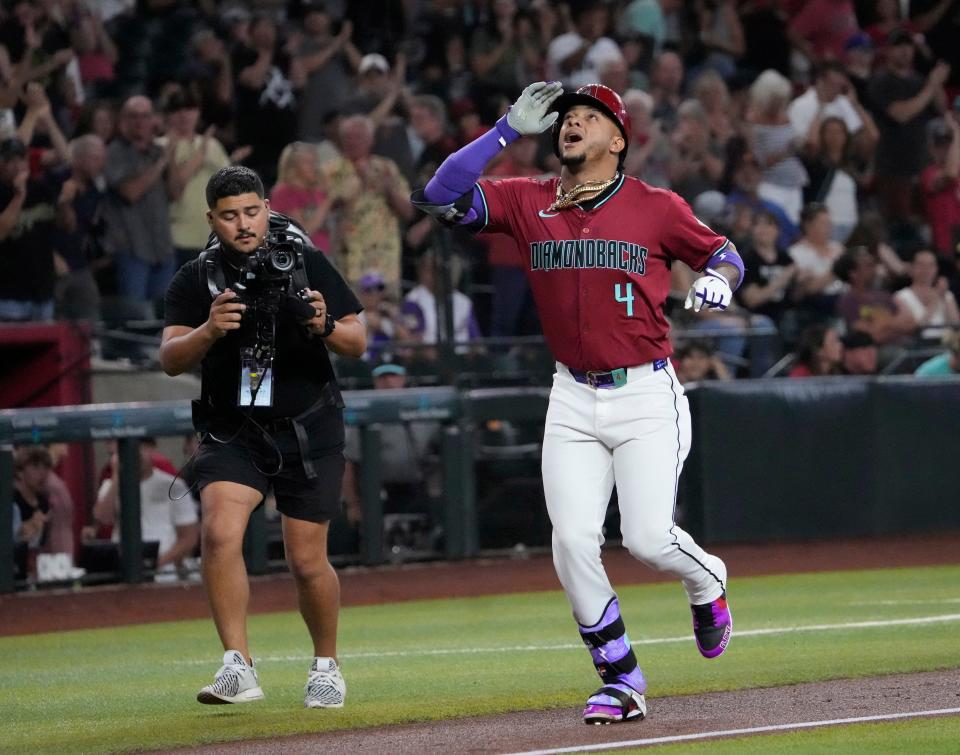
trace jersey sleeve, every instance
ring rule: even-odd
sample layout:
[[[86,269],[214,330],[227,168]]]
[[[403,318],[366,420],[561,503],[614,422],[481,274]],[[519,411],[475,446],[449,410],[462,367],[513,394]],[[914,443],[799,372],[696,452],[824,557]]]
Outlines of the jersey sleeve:
[[[485,231],[490,232],[511,233],[515,227],[514,221],[518,210],[521,205],[521,188],[532,183],[530,179],[522,178],[492,180],[482,179],[477,182],[475,190],[479,193],[483,206],[483,215],[472,228],[475,232]]]
[[[685,263],[695,271],[701,271],[711,257],[729,243],[727,238],[716,233],[697,218],[686,201],[675,194],[671,196],[670,208],[665,218],[662,245],[671,257]]]
[[[211,301],[209,292],[200,285],[198,261],[192,260],[180,268],[172,280],[165,295],[164,313],[166,326],[180,325],[195,328],[200,326],[208,319]]]
[[[303,249],[304,263],[308,280],[311,286],[322,294],[327,305],[328,312],[338,320],[349,314],[358,314],[363,308],[356,296],[338,271],[322,252],[311,249]]]

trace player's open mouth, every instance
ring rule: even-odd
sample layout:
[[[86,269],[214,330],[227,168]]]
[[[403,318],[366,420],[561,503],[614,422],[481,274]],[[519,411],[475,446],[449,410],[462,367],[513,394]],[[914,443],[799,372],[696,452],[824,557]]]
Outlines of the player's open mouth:
[[[580,142],[583,138],[581,134],[575,133],[569,133],[564,136],[564,144],[570,144]]]

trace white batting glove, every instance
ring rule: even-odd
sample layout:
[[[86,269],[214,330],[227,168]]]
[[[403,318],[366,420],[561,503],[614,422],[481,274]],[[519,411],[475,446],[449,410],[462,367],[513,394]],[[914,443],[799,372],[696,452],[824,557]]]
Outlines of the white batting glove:
[[[529,135],[538,134],[550,128],[560,115],[556,112],[548,113],[550,106],[563,92],[562,85],[558,82],[537,82],[526,87],[508,112],[507,117],[508,125],[522,135]]]
[[[690,288],[685,301],[685,309],[692,309],[698,313],[702,308],[722,310],[726,309],[732,298],[732,291],[726,278],[713,270],[707,269],[706,274],[695,281]]]

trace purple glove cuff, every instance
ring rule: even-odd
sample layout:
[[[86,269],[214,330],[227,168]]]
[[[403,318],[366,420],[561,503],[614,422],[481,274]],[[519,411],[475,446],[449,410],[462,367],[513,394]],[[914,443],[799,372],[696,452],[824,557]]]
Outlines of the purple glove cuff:
[[[520,138],[522,135],[509,125],[508,116],[510,108],[496,123],[495,128],[500,133],[502,140],[502,145],[504,146]]]
[[[738,270],[738,276],[735,285],[731,286],[732,291],[736,291],[740,286],[743,280],[745,271],[744,265],[742,259],[734,246],[731,242],[727,241],[723,246],[714,253],[705,265],[706,270],[714,269],[723,264],[731,265]]]

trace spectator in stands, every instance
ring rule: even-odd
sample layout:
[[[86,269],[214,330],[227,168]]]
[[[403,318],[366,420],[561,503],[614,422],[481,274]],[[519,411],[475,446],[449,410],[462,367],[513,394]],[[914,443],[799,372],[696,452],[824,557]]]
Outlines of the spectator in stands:
[[[624,9],[621,16],[619,28],[623,36],[638,35],[649,41],[653,49],[654,54],[659,54],[666,38],[668,30],[667,23],[669,19],[681,9],[682,3],[677,0],[633,0]]]
[[[192,55],[186,63],[183,79],[190,82],[189,89],[199,103],[202,123],[216,126],[219,138],[231,144],[235,143],[234,78],[230,55],[223,40],[211,29],[201,29],[193,35],[191,43]]]
[[[842,339],[843,347],[842,373],[848,375],[876,375],[878,371],[878,350],[876,342],[870,334],[859,330],[854,330]]]
[[[46,544],[50,518],[50,505],[47,493],[47,482],[53,466],[52,458],[47,448],[40,446],[26,446],[18,449],[15,454],[14,502],[19,511],[22,524],[19,535],[20,541],[25,542],[30,550],[38,550]]]
[[[813,65],[825,60],[842,60],[845,42],[860,30],[852,0],[807,0],[802,4],[802,8],[790,22],[788,28],[788,36],[793,47],[805,56]]]
[[[949,260],[954,257],[960,244],[960,122],[955,111],[942,119],[931,121],[928,133],[932,162],[922,171],[921,182],[925,201],[926,217],[931,229],[933,247],[942,259]]]
[[[946,107],[944,85],[950,73],[950,67],[942,61],[937,63],[925,78],[917,73],[914,67],[915,48],[911,35],[904,29],[897,29],[889,36],[888,68],[875,75],[870,84],[870,101],[877,109],[877,118],[880,131],[880,140],[876,153],[876,179],[878,199],[888,222],[907,221],[911,215],[914,184],[914,177],[921,172],[926,156],[925,126],[928,121]]]
[[[897,309],[889,292],[877,286],[876,260],[866,247],[854,247],[842,254],[833,265],[835,276],[848,286],[837,301],[836,313],[845,323],[847,332],[859,331],[870,335],[876,344],[887,344],[900,339],[904,331],[897,317]]]
[[[404,327],[409,331],[411,338],[425,344],[436,344],[445,334],[445,324],[437,321],[436,282],[436,270],[437,258],[431,250],[420,256],[417,263],[418,284],[405,296],[401,309],[401,315]],[[472,301],[464,294],[455,288],[459,276],[454,263],[452,273],[453,341],[458,343],[467,342],[481,336]]]
[[[620,48],[607,34],[610,21],[608,7],[598,0],[587,0],[578,5],[574,13],[574,29],[558,36],[552,40],[547,50],[546,61],[546,70],[548,78],[562,81],[565,88],[574,89],[599,81],[601,69],[607,60],[623,58]]]
[[[110,100],[95,100],[85,105],[77,123],[74,137],[90,133],[98,136],[106,146],[115,138],[118,118],[116,107]]]
[[[670,187],[691,205],[698,195],[714,189],[724,172],[723,152],[718,144],[712,140],[706,114],[699,102],[695,100],[685,100],[677,110],[677,125],[670,138],[672,152],[669,167]]]
[[[682,101],[682,89],[684,78],[684,66],[682,58],[675,51],[665,50],[654,59],[651,69],[650,80],[650,92],[654,98],[653,118],[659,121],[665,133],[671,133],[676,126],[677,116],[677,111]]]
[[[347,281],[353,284],[367,271],[380,271],[390,295],[400,295],[401,241],[399,222],[411,220],[415,211],[409,200],[409,186],[393,161],[373,154],[374,130],[371,120],[365,116],[351,116],[343,120],[340,133],[343,158],[324,167],[325,180],[333,198],[344,200],[337,219],[342,247],[339,267]]]
[[[745,54],[746,46],[743,28],[739,18],[735,0],[714,0],[710,2],[701,0],[695,4],[697,26],[699,31],[699,45],[704,56],[701,67],[709,71],[714,71],[725,79],[732,77],[737,69],[737,61]]]
[[[833,265],[843,252],[842,245],[831,239],[832,231],[829,210],[822,203],[811,203],[805,206],[801,218],[801,238],[787,250],[797,267],[796,279],[797,291],[801,306],[809,312],[822,316],[832,316],[837,298],[845,286],[834,274]]]
[[[725,150],[728,142],[736,133],[737,127],[733,120],[729,90],[723,78],[713,70],[707,70],[697,76],[692,85],[691,90],[693,96],[703,108],[707,120],[711,141]]]
[[[113,83],[115,79],[115,68],[118,58],[118,50],[105,28],[103,20],[97,11],[82,3],[75,3],[74,8],[75,16],[73,29],[71,35],[80,77],[86,97],[94,98],[113,94]]]
[[[803,143],[803,135],[795,132],[786,113],[791,93],[791,83],[777,71],[769,70],[762,73],[750,88],[750,109],[747,115],[750,150],[756,158],[762,170],[762,178],[758,188],[758,195],[779,206],[794,223],[798,222],[803,201],[802,189],[808,181],[806,170],[797,155]]]
[[[139,459],[141,522],[141,533],[143,542],[158,542],[157,573],[173,576],[184,559],[193,553],[199,541],[199,526],[196,500],[187,488],[186,483],[154,467],[149,446],[141,443]],[[106,525],[116,525],[122,516],[122,507],[118,492],[118,458],[115,452],[110,458],[111,476],[101,484],[92,512],[95,522]],[[113,542],[120,543],[120,526],[113,526]]]
[[[68,453],[68,446],[64,443],[57,443],[49,446],[51,468],[46,480],[46,496],[49,503],[49,514],[46,549],[48,553],[67,553],[72,560],[75,551],[74,532],[73,526],[75,510],[74,500],[64,480],[56,471]]]
[[[423,147],[416,161],[415,170],[418,185],[425,184],[443,161],[457,148],[456,141],[449,132],[446,109],[442,100],[432,95],[417,95],[410,100],[410,126],[416,136],[422,142]]]
[[[236,76],[237,136],[239,143],[252,145],[254,150],[245,163],[262,176],[265,186],[275,183],[277,162],[282,149],[295,139],[297,126],[297,93],[304,84],[303,64],[298,58],[291,59],[283,47],[275,21],[269,15],[258,15],[250,21],[249,42],[241,43],[233,52],[231,63]]]
[[[917,368],[914,374],[920,377],[937,377],[960,374],[960,330],[951,330],[944,334],[942,340],[947,351],[926,361]]]
[[[19,80],[23,82],[38,82],[53,98],[58,78],[64,75],[66,66],[75,58],[68,33],[48,11],[48,4],[29,0],[16,0],[8,5],[10,12],[0,24],[0,42],[8,51],[11,64],[17,68]]]
[[[386,58],[378,53],[369,53],[361,59],[354,87],[355,93],[344,103],[343,112],[347,115],[367,115],[375,127],[374,154],[393,160],[406,180],[411,183],[415,176],[415,165],[413,144],[409,135],[406,110],[409,98],[406,88],[406,57],[399,53],[392,69]]]
[[[924,4],[920,3],[909,4],[912,12],[915,5],[926,5],[919,13],[915,12],[912,18],[902,18],[900,0],[877,0],[875,4],[875,22],[867,28],[867,32],[878,47],[882,47],[892,44],[892,35],[898,30],[903,30],[919,38],[934,28],[951,8],[957,0],[933,0]]]
[[[881,214],[875,211],[862,213],[858,224],[851,233],[846,242],[848,247],[865,246],[877,260],[877,284],[888,289],[894,289],[908,282],[908,266],[888,242],[888,229]]]
[[[427,479],[431,472],[427,457],[435,453],[440,434],[440,425],[436,422],[383,423],[380,427],[380,477],[383,488],[384,513],[429,513]],[[346,460],[342,488],[348,522],[356,526],[364,519],[360,494],[360,483],[362,460],[359,427],[347,426],[344,454]],[[378,364],[372,371],[374,390],[403,390],[406,386],[406,369],[401,365],[390,362]]]
[[[830,212],[833,240],[844,243],[859,221],[858,190],[858,179],[861,175],[854,166],[849,146],[849,134],[843,120],[833,116],[817,121],[820,130],[814,141],[808,142],[808,155],[804,162],[810,180],[804,191],[805,202],[822,202]]]
[[[833,117],[842,120],[851,138],[859,138],[866,122],[872,124],[872,119],[856,98],[855,90],[850,87],[843,65],[836,60],[829,60],[816,67],[813,84],[806,91],[791,102],[788,109],[788,115],[795,133],[801,136],[808,145],[813,144],[808,150],[816,153],[819,142],[821,124],[825,119]],[[874,129],[872,134],[874,141],[878,135]]]
[[[374,363],[389,356],[384,351],[384,347],[394,340],[407,340],[409,335],[401,323],[399,311],[396,305],[385,296],[386,286],[382,275],[375,271],[362,275],[357,284],[357,296],[364,309],[358,316],[367,329],[367,340],[368,348],[362,359]]]
[[[38,172],[68,163],[70,159],[68,144],[55,118],[51,103],[43,89],[38,83],[32,82],[26,85],[23,99],[26,109],[16,134],[28,148],[36,178]]]
[[[106,160],[106,148],[102,140],[94,134],[84,134],[70,144],[71,162],[66,171],[51,176],[52,180],[61,182],[57,199],[58,221],[52,233],[51,240],[60,274],[57,279],[55,293],[57,315],[65,319],[95,321],[99,319],[100,295],[92,265],[102,229],[100,219],[101,205],[105,195],[103,189],[103,171]]]
[[[864,32],[859,32],[848,39],[845,45],[844,70],[855,96],[859,102],[866,106],[869,112],[872,108],[869,98],[869,82],[873,72],[875,55],[874,54],[874,45],[869,35]]]
[[[630,149],[624,162],[623,170],[625,174],[637,177],[649,185],[664,188],[669,188],[668,166],[671,154],[670,144],[663,132],[660,122],[653,119],[654,100],[650,94],[639,89],[630,89],[623,95],[623,100],[630,116],[633,132],[630,139]]]
[[[212,175],[235,160],[243,159],[250,152],[250,148],[241,149],[228,156],[223,146],[214,136],[215,126],[209,125],[201,135],[197,132],[201,112],[199,103],[190,92],[178,87],[170,92],[164,104],[167,121],[167,132],[156,142],[161,148],[171,153],[167,182],[170,199],[169,213],[172,239],[175,249],[177,269],[195,257],[206,244],[210,229],[205,217],[197,208],[204,205],[206,184]]]
[[[746,218],[746,227],[750,226],[756,213],[765,212],[776,218],[778,229],[777,246],[785,248],[794,241],[798,234],[797,225],[787,215],[780,205],[760,196],[759,188],[763,173],[756,157],[739,139],[732,139],[729,146],[731,154],[727,164],[729,176],[730,192],[727,197],[728,214],[734,217],[739,209],[744,208],[750,211]]]
[[[333,200],[321,185],[315,146],[306,142],[294,142],[286,147],[280,157],[278,169],[278,182],[271,191],[271,209],[289,216],[305,230],[315,248],[329,255],[333,254],[329,230],[330,212]]]
[[[775,322],[780,322],[785,311],[790,306],[789,297],[796,275],[796,266],[793,260],[778,243],[779,228],[776,215],[766,210],[761,210],[755,213],[752,227],[750,244],[745,247],[743,258],[745,270],[743,281],[736,294],[737,300],[742,306],[754,313],[765,315]]]
[[[730,372],[726,365],[705,341],[691,341],[677,348],[673,360],[676,368],[677,376],[681,384],[685,385],[689,383],[710,380],[727,380],[731,378]]]
[[[843,345],[835,328],[823,323],[816,323],[807,327],[801,335],[797,351],[797,360],[787,375],[792,378],[834,375],[839,374],[843,358]]]
[[[515,0],[495,0],[484,24],[478,25],[471,35],[469,47],[469,61],[477,90],[482,100],[496,93],[512,99],[530,80],[536,80],[543,63],[539,44],[534,25],[517,11]]]
[[[104,204],[105,246],[114,257],[118,292],[132,301],[143,302],[161,298],[174,273],[175,258],[170,223],[168,186],[165,182],[175,143],[169,140],[165,149],[154,142],[155,117],[152,102],[144,96],[133,96],[126,100],[121,110],[118,137],[108,145],[105,172],[108,192]]]
[[[54,263],[50,237],[53,227],[56,198],[47,184],[31,179],[26,146],[16,137],[0,140],[0,320],[17,321],[39,321],[52,319],[54,314]]]
[[[949,289],[947,278],[939,274],[937,255],[929,249],[920,249],[914,255],[910,268],[911,284],[895,293],[894,298],[902,327],[909,332],[920,331],[919,336],[926,338],[938,338],[944,327],[960,325],[960,314],[955,297]]]
[[[304,34],[296,49],[295,55],[303,70],[305,81],[299,104],[298,137],[306,141],[318,141],[323,138],[322,124],[327,114],[339,110],[351,93],[353,74],[359,67],[362,55],[352,42],[353,24],[349,19],[343,21],[337,33],[333,34],[333,20],[327,8],[319,2],[304,3],[302,24]]]

